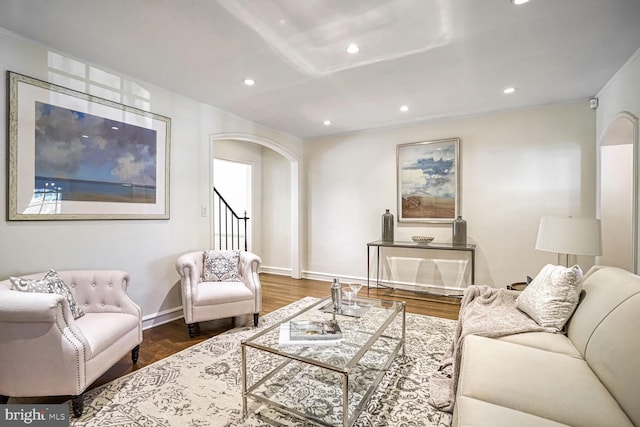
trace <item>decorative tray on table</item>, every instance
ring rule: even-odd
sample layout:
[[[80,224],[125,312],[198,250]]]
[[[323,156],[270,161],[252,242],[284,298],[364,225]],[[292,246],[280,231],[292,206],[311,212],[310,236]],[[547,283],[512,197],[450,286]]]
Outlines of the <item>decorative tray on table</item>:
[[[416,243],[420,245],[426,245],[430,243],[434,240],[434,237],[430,236],[412,236],[411,239]]]

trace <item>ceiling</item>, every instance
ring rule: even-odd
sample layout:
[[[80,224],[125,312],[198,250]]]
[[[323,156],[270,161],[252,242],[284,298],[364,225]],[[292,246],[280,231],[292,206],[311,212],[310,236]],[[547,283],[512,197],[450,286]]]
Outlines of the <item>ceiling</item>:
[[[594,95],[640,47],[640,0],[534,0],[517,7],[508,0],[78,0],[0,0],[0,27],[41,44],[53,50],[126,75],[142,83],[148,82],[222,109],[258,123],[304,139],[425,120],[466,116],[590,98]],[[357,43],[361,51],[350,55],[344,50],[349,43]],[[253,86],[242,84],[245,77],[256,80]],[[507,87],[517,88],[510,96],[502,92]],[[406,104],[408,111],[399,111]]]

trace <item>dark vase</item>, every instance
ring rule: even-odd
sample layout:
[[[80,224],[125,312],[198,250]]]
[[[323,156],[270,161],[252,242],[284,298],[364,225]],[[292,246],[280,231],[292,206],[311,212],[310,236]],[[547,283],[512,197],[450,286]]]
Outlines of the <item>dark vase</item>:
[[[382,216],[382,241],[387,242],[394,242],[394,217],[387,208],[385,212]]]
[[[456,246],[467,245],[467,224],[465,220],[464,221],[460,215],[453,221],[452,238],[452,244]]]

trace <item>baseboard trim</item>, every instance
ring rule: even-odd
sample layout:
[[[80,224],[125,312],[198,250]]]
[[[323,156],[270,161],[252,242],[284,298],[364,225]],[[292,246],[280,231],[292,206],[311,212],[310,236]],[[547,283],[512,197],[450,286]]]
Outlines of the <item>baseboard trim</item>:
[[[330,282],[332,281],[334,277],[338,277],[341,281],[348,282],[362,283],[363,285],[367,285],[367,279],[363,277],[339,275],[309,271],[302,271],[301,277],[306,279]],[[291,269],[277,267],[261,266],[260,273],[279,275],[291,277]],[[371,282],[371,287],[375,287],[375,283]]]
[[[143,316],[142,320],[142,324],[143,330],[149,329],[184,317],[183,315],[182,306],[169,309]]]
[[[270,274],[287,276],[291,277],[292,273],[292,269],[288,268],[277,267],[265,266],[261,266],[260,271],[260,273],[265,273]]]
[[[463,292],[464,288],[453,287],[449,286],[441,286],[425,284],[419,284],[408,282],[396,282],[388,280],[380,280],[380,287],[407,291],[411,291],[428,294],[446,296],[452,295],[457,296]],[[367,287],[367,279],[362,277],[343,275],[335,275],[317,272],[304,271],[302,276],[307,279],[330,282],[332,281],[334,277],[338,277],[343,284],[348,283],[359,283]],[[378,288],[375,279],[369,278],[369,288]]]
[[[301,274],[303,278],[314,280],[331,282],[334,278],[338,277],[340,281],[345,283],[349,282],[354,283],[360,283],[366,286],[367,282],[366,278],[359,277],[355,276],[343,275],[339,275],[316,272],[309,271],[305,271]],[[373,285],[373,283],[370,284]]]

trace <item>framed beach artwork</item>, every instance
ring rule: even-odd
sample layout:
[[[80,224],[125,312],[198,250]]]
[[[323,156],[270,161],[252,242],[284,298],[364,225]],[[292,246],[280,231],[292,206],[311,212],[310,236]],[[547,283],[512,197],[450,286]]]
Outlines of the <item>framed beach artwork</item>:
[[[8,71],[9,89],[9,220],[74,220],[97,219],[169,219],[170,118],[165,117]]]
[[[456,138],[449,139],[402,144],[397,145],[397,189],[399,222],[414,222],[443,223],[452,222],[458,214],[459,208],[459,150],[460,140]]]

